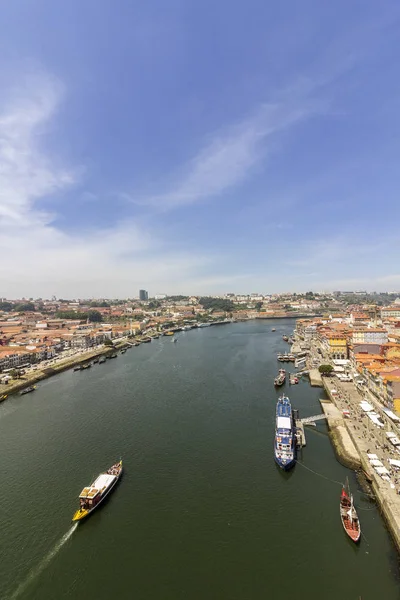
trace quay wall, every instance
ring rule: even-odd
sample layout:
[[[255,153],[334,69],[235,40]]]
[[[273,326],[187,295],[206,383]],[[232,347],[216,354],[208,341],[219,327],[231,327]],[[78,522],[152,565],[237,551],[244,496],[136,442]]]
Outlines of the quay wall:
[[[0,385],[0,395],[5,394],[9,397],[14,393],[18,392],[47,378],[67,370],[101,356],[109,353],[113,350],[119,350],[130,345],[126,342],[117,342],[114,344],[114,348],[107,347],[97,348],[76,356],[74,356],[50,367],[44,367],[36,371],[31,373],[26,377],[15,380],[5,385]]]
[[[323,411],[326,416],[330,437],[335,453],[339,462],[345,466],[353,470],[358,470],[361,466],[360,456],[356,446],[350,436],[339,411],[336,407],[332,410],[332,403],[329,401],[319,400]]]
[[[365,453],[362,452],[359,446],[359,441],[357,437],[346,424],[345,418],[342,423],[358,454],[358,461],[354,462],[353,466],[349,463],[345,464],[356,471],[361,467],[371,480],[371,486],[375,499],[398,551],[400,553],[400,513],[397,502],[392,498],[392,490],[386,489],[381,479],[376,473],[370,464]],[[335,450],[339,458],[342,454],[347,462],[346,451],[342,438],[338,432],[338,428],[335,424],[331,427],[328,421],[332,443]],[[333,404],[337,407],[335,401],[335,396],[331,394],[330,390],[323,377],[323,383],[325,391]],[[322,400],[321,404],[322,408],[324,404]]]

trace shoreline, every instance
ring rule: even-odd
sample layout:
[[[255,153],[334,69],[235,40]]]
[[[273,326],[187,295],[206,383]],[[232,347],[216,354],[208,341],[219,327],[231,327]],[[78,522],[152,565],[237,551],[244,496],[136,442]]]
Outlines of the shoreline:
[[[320,400],[321,406],[325,414],[329,404],[332,405],[337,412],[339,416],[337,417],[330,415],[327,419],[330,439],[339,462],[357,472],[363,471],[362,475],[366,474],[368,483],[373,493],[377,505],[398,552],[400,553],[400,509],[398,500],[393,497],[393,490],[389,489],[372,467],[366,457],[366,449],[361,447],[366,443],[357,437],[356,433],[352,429],[349,422],[344,418],[337,403],[337,399],[331,392],[328,386],[325,378],[323,378],[323,386],[329,400]],[[354,448],[357,458],[352,455],[351,447]]]
[[[8,400],[13,395],[28,387],[48,378],[73,368],[78,365],[110,353],[110,352],[117,351],[131,346],[131,342],[123,341],[115,344],[114,347],[104,346],[86,351],[87,352],[61,360],[59,364],[41,368],[19,379],[12,380],[9,384],[0,385],[0,396],[7,395],[1,402]]]

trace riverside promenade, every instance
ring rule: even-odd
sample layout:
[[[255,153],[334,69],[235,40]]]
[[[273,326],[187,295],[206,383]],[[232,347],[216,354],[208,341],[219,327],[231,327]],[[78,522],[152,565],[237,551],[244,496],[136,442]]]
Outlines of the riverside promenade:
[[[101,345],[84,352],[79,353],[69,357],[59,357],[55,359],[53,363],[48,366],[39,365],[36,370],[30,370],[18,379],[13,379],[7,384],[0,384],[0,397],[4,395],[8,397],[13,394],[22,390],[27,387],[59,373],[72,368],[77,365],[93,360],[93,359],[109,353],[114,350],[119,350],[129,345],[125,339],[118,339],[112,347]]]
[[[359,457],[358,462],[371,481],[371,486],[378,504],[389,528],[398,550],[400,551],[400,474],[389,464],[389,459],[400,458],[395,449],[390,447],[386,440],[385,431],[392,430],[397,430],[392,423],[385,420],[385,428],[382,430],[375,426],[360,408],[359,403],[363,399],[353,383],[339,383],[336,377],[323,378],[324,387],[331,401],[337,410],[336,417],[340,418]],[[383,480],[372,467],[367,456],[370,453],[376,454],[378,458],[390,472],[391,483]],[[347,454],[345,439],[336,438],[336,443],[343,443],[343,449]],[[343,418],[343,410],[348,411],[349,417]],[[323,407],[327,407],[328,402],[322,402]]]

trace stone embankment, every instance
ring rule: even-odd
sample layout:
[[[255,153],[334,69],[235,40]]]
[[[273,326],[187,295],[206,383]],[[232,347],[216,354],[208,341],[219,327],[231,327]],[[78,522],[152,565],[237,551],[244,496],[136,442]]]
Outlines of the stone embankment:
[[[325,414],[329,415],[328,421],[332,442],[339,458],[344,457],[344,463],[356,470],[361,467],[370,482],[373,493],[398,550],[400,553],[400,497],[393,488],[378,475],[372,467],[367,456],[367,452],[378,453],[380,460],[385,461],[381,446],[376,444],[376,440],[366,432],[357,419],[351,418],[343,418],[342,410],[347,407],[354,413],[356,404],[360,401],[356,388],[352,389],[351,393],[347,392],[346,400],[332,392],[333,386],[324,377],[323,381],[325,390],[332,402],[320,401]]]
[[[329,426],[331,440],[338,460],[346,467],[356,470],[361,467],[361,462],[359,454],[352,440],[346,427],[341,413],[337,407],[329,401],[324,400],[320,400],[322,409],[327,418],[328,428]]]
[[[319,369],[310,369],[309,374],[310,382],[311,386],[319,387],[323,387],[323,381],[321,375],[318,370]]]
[[[20,391],[27,387],[39,382],[42,380],[72,368],[77,365],[82,364],[96,358],[106,354],[113,350],[119,350],[130,345],[125,341],[117,341],[113,347],[104,346],[64,359],[60,360],[53,365],[48,367],[41,367],[34,371],[31,371],[20,378],[12,381],[5,385],[0,385],[0,397],[4,395],[8,397],[12,394]]]

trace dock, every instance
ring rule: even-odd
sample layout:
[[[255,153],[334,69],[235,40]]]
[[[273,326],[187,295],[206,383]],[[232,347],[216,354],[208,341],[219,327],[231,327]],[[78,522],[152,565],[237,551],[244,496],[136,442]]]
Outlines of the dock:
[[[296,436],[297,446],[301,448],[306,446],[306,438],[304,429],[304,425],[301,419],[296,419],[295,423],[296,425]]]

